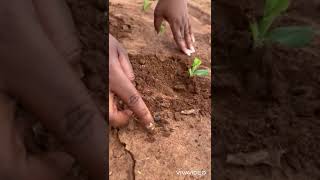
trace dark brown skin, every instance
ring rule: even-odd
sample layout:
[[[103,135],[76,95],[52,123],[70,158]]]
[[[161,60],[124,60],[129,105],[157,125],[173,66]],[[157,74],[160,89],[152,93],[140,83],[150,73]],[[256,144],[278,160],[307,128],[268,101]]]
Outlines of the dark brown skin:
[[[70,171],[71,163],[73,162],[72,158],[65,153],[60,152],[51,152],[46,154],[36,155],[27,155],[25,147],[23,143],[22,138],[18,133],[16,125],[14,122],[15,102],[10,98],[4,94],[0,94],[0,140],[1,144],[0,157],[1,161],[0,168],[0,178],[8,180],[19,179],[27,180],[36,179],[34,180],[41,179],[55,180],[62,179],[60,180],[66,179],[65,174]]]
[[[159,0],[155,9],[154,14],[154,26],[157,32],[159,33],[162,22],[165,20],[169,23],[176,43],[181,50],[186,54],[190,57],[191,53],[194,53],[195,51],[193,44],[195,41],[194,34],[193,36],[191,25],[189,21],[187,5],[187,0]]]
[[[111,126],[116,127],[122,127],[128,124],[130,116],[134,113],[140,120],[143,126],[152,131],[154,127],[154,121],[152,116],[149,110],[143,100],[141,96],[136,89],[132,82],[134,79],[134,74],[126,50],[122,46],[113,36],[109,34],[109,97],[109,119]],[[114,100],[114,94],[120,97],[128,106],[130,110],[119,111]]]
[[[64,57],[67,57],[67,61],[72,64],[78,63],[76,62],[80,60],[81,43],[76,35],[77,33],[71,14],[71,13],[64,0],[33,0],[35,10],[38,15],[37,17],[48,37],[53,43],[53,44],[58,51],[61,52]]]
[[[76,59],[77,55],[73,51],[79,49],[72,27],[70,28],[67,9],[61,8],[65,5],[52,2],[46,7],[47,11],[41,11],[41,7],[46,4],[38,0],[14,0],[2,2],[0,8],[0,22],[1,26],[0,35],[0,87],[2,91],[15,98],[37,117],[45,127],[53,133],[64,145],[66,150],[79,162],[81,166],[89,172],[90,180],[103,180],[106,176],[105,167],[106,153],[106,123],[81,81],[76,76],[68,63],[68,59]],[[2,124],[1,137],[9,139],[0,141],[5,142],[9,149],[1,148],[0,153],[0,167],[0,179],[42,179],[58,180],[62,178],[50,164],[48,157],[31,157],[27,156],[22,144],[15,134],[11,116],[0,119]],[[48,24],[46,18],[51,19]]]

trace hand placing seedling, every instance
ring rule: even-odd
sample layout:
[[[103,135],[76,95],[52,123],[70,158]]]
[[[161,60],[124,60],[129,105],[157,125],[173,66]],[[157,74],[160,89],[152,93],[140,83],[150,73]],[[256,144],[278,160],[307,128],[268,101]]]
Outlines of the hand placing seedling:
[[[208,76],[209,74],[208,70],[204,69],[198,69],[202,62],[199,58],[196,57],[193,62],[192,67],[188,69],[189,75],[190,77],[197,76]]]
[[[192,43],[196,41],[192,32],[191,25],[189,21],[187,5],[187,0],[159,0],[155,9],[154,16],[154,26],[158,34],[161,30],[161,25],[164,19],[165,20],[169,22],[175,41],[178,46],[183,52],[189,56],[191,56],[191,53],[195,53],[195,49]]]
[[[131,110],[135,113],[142,123],[149,131],[153,131],[154,127],[154,121],[152,116],[149,110],[143,100],[141,96],[138,92],[134,86],[132,82],[134,79],[134,74],[125,49],[121,45],[113,36],[109,34],[109,121],[112,126],[117,127],[121,127],[127,125],[132,114]],[[119,111],[114,100],[114,94],[120,97],[128,106],[130,110]]]
[[[262,18],[259,22],[253,22],[249,25],[251,30],[255,48],[263,46],[268,43],[279,43],[285,45],[289,47],[301,47],[305,46],[311,42],[315,33],[311,27],[301,26],[282,27],[273,29],[274,30],[269,31],[270,28],[275,19],[288,9],[289,5],[289,0],[266,0],[265,5],[264,14]]]

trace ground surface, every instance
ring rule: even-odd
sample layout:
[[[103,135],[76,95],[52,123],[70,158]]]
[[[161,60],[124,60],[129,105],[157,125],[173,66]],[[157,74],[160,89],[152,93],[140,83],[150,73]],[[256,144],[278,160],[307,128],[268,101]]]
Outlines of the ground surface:
[[[109,4],[109,21],[110,33],[116,37],[126,48],[136,76],[135,84],[153,115],[161,116],[155,128],[157,133],[153,136],[148,135],[139,125],[136,120],[132,120],[128,127],[121,129],[112,129],[109,134],[109,177],[114,180],[149,179],[169,180],[174,179],[211,179],[210,167],[211,145],[211,134],[210,130],[211,124],[211,106],[210,77],[191,79],[187,76],[187,70],[195,55],[203,60],[203,67],[209,68],[211,64],[210,15],[208,10],[211,2],[206,0],[190,7],[191,24],[195,27],[196,47],[197,53],[192,57],[185,56],[177,50],[168,25],[165,34],[157,35],[153,27],[153,10],[155,2],[150,10],[145,13],[141,11],[143,1],[134,0],[126,1],[111,0]],[[204,170],[207,174],[203,176],[178,176],[175,172],[179,170]],[[185,115],[180,112],[193,109],[194,113]],[[201,5],[208,5],[206,9],[200,10]]]
[[[320,179],[320,130],[320,60],[320,40],[317,36],[311,46],[303,49],[290,49],[282,47],[275,47],[268,50],[264,53],[260,52],[253,53],[248,51],[250,46],[250,34],[248,34],[248,23],[245,16],[251,16],[259,12],[259,3],[264,1],[245,0],[235,1],[227,1],[219,0],[214,5],[214,44],[213,48],[214,58],[214,86],[213,100],[214,124],[215,128],[212,135],[214,139],[213,150],[214,171],[213,178],[221,180],[278,180],[302,180],[306,179],[313,180]],[[275,25],[308,24],[319,30],[320,21],[319,14],[320,5],[318,1],[312,0],[308,1],[298,0],[293,0],[289,11]],[[238,159],[237,153],[245,153]],[[255,162],[251,165],[244,165],[249,162]],[[236,161],[243,165],[234,165]],[[244,163],[243,159],[249,160]]]

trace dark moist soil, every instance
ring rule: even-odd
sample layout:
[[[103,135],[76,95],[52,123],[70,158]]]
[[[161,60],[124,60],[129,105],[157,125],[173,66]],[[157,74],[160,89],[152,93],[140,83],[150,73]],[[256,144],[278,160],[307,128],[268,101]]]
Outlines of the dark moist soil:
[[[79,33],[79,37],[83,46],[83,50],[80,63],[83,72],[80,78],[81,78],[104,116],[107,117],[107,99],[106,101],[107,93],[106,91],[107,87],[107,76],[108,78],[107,69],[106,44],[106,35],[105,31],[106,23],[106,17],[105,8],[107,4],[103,1],[77,0],[66,0],[72,12],[72,15]],[[21,125],[23,136],[25,137],[27,149],[30,153],[38,153],[49,152],[59,150],[63,151],[63,148],[55,138],[47,132],[30,113],[26,112],[23,107],[18,107],[16,118]],[[75,162],[70,176],[74,176],[77,179],[83,180],[87,179],[84,171],[80,169],[79,164]]]
[[[202,68],[211,67],[210,15],[189,4],[191,23],[195,30],[196,41],[195,46],[197,53],[190,57],[183,54],[178,50],[171,35],[170,29],[167,24],[165,34],[156,35],[153,25],[153,14],[155,1],[148,12],[141,12],[142,2],[132,0],[124,1],[110,0],[109,5],[109,26],[110,32],[126,49],[136,77],[134,82],[136,86],[154,117],[156,122],[156,133],[152,136],[147,134],[139,125],[136,118],[131,118],[129,126],[121,129],[112,129],[109,134],[109,178],[116,180],[141,179],[211,179],[210,151],[211,146],[210,141],[211,135],[210,131],[211,119],[211,77],[201,77],[189,78],[187,71],[195,56],[203,60]],[[180,170],[205,170],[207,174],[201,177],[178,176],[175,171]],[[194,3],[200,5],[199,1]]]
[[[237,180],[248,179],[316,179],[320,177],[320,91],[320,49],[320,40],[318,35],[309,47],[298,49],[290,49],[276,45],[271,48],[251,51],[251,39],[248,30],[249,25],[247,19],[261,15],[263,1],[243,0],[232,2],[219,0],[213,4],[214,10],[213,20],[214,41],[213,51],[215,62],[213,66],[214,71],[213,90],[213,113],[215,118],[213,133],[213,147],[214,179],[221,179]],[[319,16],[320,2],[314,1],[292,0],[289,11],[275,23],[275,26],[286,25],[310,25],[319,30],[320,20]],[[284,149],[285,153],[277,157],[281,163],[281,167],[259,164],[251,166],[241,165],[234,165],[226,161],[228,155],[256,152],[261,150],[279,152]]]

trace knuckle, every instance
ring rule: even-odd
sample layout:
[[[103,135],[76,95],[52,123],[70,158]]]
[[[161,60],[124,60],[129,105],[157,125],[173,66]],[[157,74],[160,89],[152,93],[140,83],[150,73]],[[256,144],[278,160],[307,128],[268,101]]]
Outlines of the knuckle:
[[[180,42],[183,41],[183,37],[180,35],[176,35],[175,39],[176,37],[176,41]]]
[[[83,141],[87,140],[87,139],[91,134],[93,129],[92,128],[92,120],[96,114],[96,112],[90,108],[89,108],[87,104],[81,104],[74,107],[68,112],[64,115],[63,130],[64,137],[63,139],[64,143],[80,143]]]
[[[179,18],[173,17],[172,20],[173,24],[178,25],[178,26],[182,24],[181,20]]]
[[[71,53],[67,55],[67,60],[70,64],[74,64],[79,62],[80,61],[82,49],[75,49],[75,50],[71,52]]]
[[[128,103],[126,104],[130,107],[134,106],[139,102],[141,98],[139,94],[137,93],[132,95],[128,98]]]
[[[132,82],[135,78],[135,76],[132,71],[129,75],[129,78]]]

